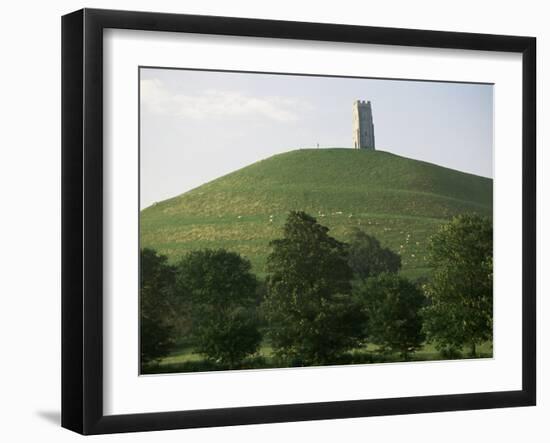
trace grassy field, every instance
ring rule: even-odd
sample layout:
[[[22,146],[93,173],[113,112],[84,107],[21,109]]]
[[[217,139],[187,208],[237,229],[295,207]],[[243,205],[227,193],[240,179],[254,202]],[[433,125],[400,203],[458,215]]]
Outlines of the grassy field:
[[[151,247],[175,261],[189,251],[202,248],[224,248],[238,252],[252,262],[254,272],[261,278],[265,273],[264,267],[269,248],[269,241],[281,235],[281,230],[289,210],[302,210],[316,217],[320,223],[329,227],[333,236],[342,240],[347,240],[351,228],[359,227],[380,239],[382,243],[402,255],[402,274],[410,278],[428,275],[430,270],[426,261],[426,248],[429,237],[444,223],[458,213],[475,212],[482,215],[492,215],[492,180],[384,152],[333,148],[296,150],[268,158],[210,182],[174,198],[154,204],[141,212],[140,238],[142,247]]]
[[[148,374],[165,373],[188,372],[199,372],[207,370],[215,370],[220,369],[205,362],[203,356],[194,352],[192,347],[187,344],[179,344],[168,356],[164,358],[156,365],[151,366],[145,369],[144,373]],[[376,345],[369,344],[365,348],[357,349],[350,352],[353,362],[362,363],[377,363],[400,362],[404,360],[397,354],[386,355],[382,356],[378,354]],[[272,368],[279,367],[273,358],[272,348],[269,344],[264,342],[261,346],[256,356],[244,363],[243,369],[247,369]],[[448,358],[442,357],[432,344],[425,344],[420,350],[410,355],[407,361],[426,361],[447,360]],[[487,342],[477,348],[477,358],[491,358],[493,355],[492,342]],[[468,353],[468,349],[464,348],[462,358],[469,358]]]

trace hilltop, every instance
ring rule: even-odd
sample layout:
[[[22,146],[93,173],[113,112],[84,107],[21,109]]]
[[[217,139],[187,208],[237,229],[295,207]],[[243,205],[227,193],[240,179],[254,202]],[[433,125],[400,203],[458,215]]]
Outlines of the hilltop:
[[[221,247],[239,252],[252,261],[256,274],[263,275],[269,240],[279,237],[288,211],[295,209],[305,211],[317,218],[320,223],[329,227],[333,236],[345,240],[351,228],[356,226],[377,237],[385,244],[402,255],[403,273],[411,278],[426,275],[429,271],[425,260],[428,237],[453,216],[460,213],[473,212],[483,215],[492,215],[492,180],[427,163],[398,156],[387,152],[333,148],[296,150],[270,157],[212,181],[179,196],[155,204],[141,211],[141,247],[151,247],[168,256],[173,261],[192,249]]]

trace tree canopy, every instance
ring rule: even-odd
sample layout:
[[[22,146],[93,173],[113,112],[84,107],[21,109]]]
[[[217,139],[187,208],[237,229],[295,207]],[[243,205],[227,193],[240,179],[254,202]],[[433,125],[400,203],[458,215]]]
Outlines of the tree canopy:
[[[401,267],[401,258],[398,254],[387,248],[382,247],[378,239],[357,228],[352,231],[348,252],[348,263],[354,274],[358,278],[362,280],[379,275],[383,273],[397,273]]]
[[[154,250],[145,248],[140,251],[140,351],[142,364],[147,364],[156,361],[167,354],[173,346],[175,341],[173,324],[174,314],[173,306],[174,296],[175,268],[169,265],[165,256],[157,254]]]
[[[422,317],[420,313],[425,303],[425,298],[420,288],[409,281],[394,274],[385,273],[371,278],[356,287],[356,292],[363,301],[367,319],[368,341],[379,345],[381,352],[399,352],[403,358],[421,347],[425,338],[422,329]]]
[[[429,302],[425,315],[425,327],[429,340],[434,342],[439,349],[445,352],[456,352],[466,345],[470,347],[470,354],[475,357],[477,345],[492,338],[493,312],[493,231],[491,219],[474,215],[460,215],[444,226],[431,238],[429,260],[434,269],[432,280],[424,286]]]
[[[177,264],[177,295],[190,301],[193,321],[192,334],[198,351],[217,363],[231,367],[235,367],[248,355],[255,353],[261,341],[255,308],[257,282],[255,276],[250,272],[251,266],[249,261],[242,258],[239,254],[222,249],[214,250],[205,249],[191,252]]]
[[[328,234],[328,228],[317,223],[316,219],[303,212],[294,211],[289,214],[283,229],[283,238],[271,242],[272,251],[268,258],[267,294],[264,307],[269,326],[268,332],[275,355],[279,358],[291,364],[321,364],[332,363],[345,351],[355,345],[360,337],[361,323],[357,318],[361,314],[351,294],[351,280],[352,272],[348,264],[345,245]]]

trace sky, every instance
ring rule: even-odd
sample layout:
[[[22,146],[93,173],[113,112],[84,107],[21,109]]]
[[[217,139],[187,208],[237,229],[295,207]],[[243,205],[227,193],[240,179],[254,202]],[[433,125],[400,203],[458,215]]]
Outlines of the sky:
[[[155,68],[140,68],[140,207],[144,208],[156,202],[178,195],[216,178],[275,154],[301,148],[352,147],[352,103],[358,99],[371,101],[376,143],[376,149],[487,177],[493,178],[493,85],[399,80],[202,71]]]

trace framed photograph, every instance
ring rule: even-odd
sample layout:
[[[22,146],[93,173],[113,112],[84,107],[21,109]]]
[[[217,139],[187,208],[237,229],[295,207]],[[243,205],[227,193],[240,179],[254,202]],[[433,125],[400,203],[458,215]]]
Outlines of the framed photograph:
[[[524,406],[536,404],[536,213],[535,38],[221,17],[84,9],[62,17],[62,426],[83,434],[94,434]]]

